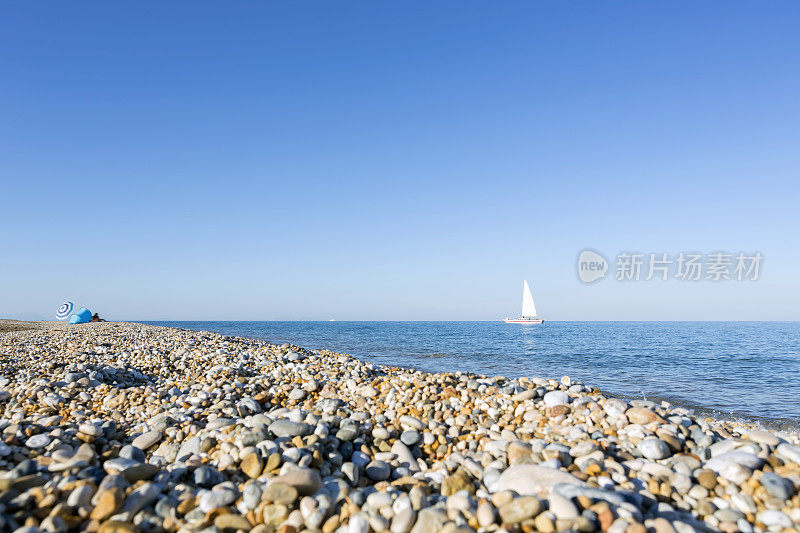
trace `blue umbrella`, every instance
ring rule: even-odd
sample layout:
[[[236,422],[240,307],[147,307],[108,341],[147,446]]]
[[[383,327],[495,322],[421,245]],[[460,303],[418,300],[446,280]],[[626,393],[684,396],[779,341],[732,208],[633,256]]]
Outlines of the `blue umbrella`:
[[[58,309],[55,316],[58,320],[62,320],[67,319],[72,312],[74,305],[71,301],[65,301]]]

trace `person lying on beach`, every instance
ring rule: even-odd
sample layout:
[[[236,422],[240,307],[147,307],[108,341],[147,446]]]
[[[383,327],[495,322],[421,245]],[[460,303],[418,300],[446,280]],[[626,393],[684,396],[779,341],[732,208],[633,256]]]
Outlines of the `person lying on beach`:
[[[94,322],[105,322],[107,321],[99,317],[98,313],[93,313],[91,321]]]

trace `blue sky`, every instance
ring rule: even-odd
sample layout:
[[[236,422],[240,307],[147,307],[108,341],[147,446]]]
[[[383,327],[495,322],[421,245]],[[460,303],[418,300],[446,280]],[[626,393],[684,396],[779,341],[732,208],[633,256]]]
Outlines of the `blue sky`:
[[[800,186],[800,7],[796,2],[544,3],[326,3],[294,4],[186,2],[182,3],[7,3],[0,23],[0,223],[4,229],[0,265],[0,317],[30,312],[50,316],[65,297],[115,319],[494,319],[518,313],[522,278],[531,282],[541,315],[560,320],[799,320],[798,243]],[[612,258],[619,252],[759,251],[766,257],[758,282],[604,282],[583,286],[576,277],[576,254],[589,246]]]

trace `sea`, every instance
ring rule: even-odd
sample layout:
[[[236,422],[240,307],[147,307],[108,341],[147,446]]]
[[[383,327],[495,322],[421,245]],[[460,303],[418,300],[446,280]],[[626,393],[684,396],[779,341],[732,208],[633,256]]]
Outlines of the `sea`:
[[[797,430],[800,425],[800,322],[546,322],[540,325],[510,324],[499,322],[445,322],[293,321],[247,322],[206,321],[202,322],[148,322],[159,325],[261,339],[275,344],[288,342],[310,349],[324,348],[383,365],[409,367],[434,372],[468,372],[488,376],[560,378],[564,376],[622,398],[643,398],[687,408],[698,415],[753,423],[776,429]]]

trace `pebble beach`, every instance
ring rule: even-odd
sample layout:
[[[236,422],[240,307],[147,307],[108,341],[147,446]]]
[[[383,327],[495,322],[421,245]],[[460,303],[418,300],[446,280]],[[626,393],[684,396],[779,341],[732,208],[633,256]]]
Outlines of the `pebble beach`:
[[[696,417],[684,409],[650,401],[618,399],[565,376],[510,378],[459,373],[435,373],[377,365],[340,353],[215,334],[128,323],[102,323],[53,327],[41,322],[33,329],[17,325],[0,331],[0,530],[24,533],[82,531],[120,533],[175,531],[331,532],[450,533],[476,531],[608,531],[616,533],[690,531],[800,531],[800,435],[771,431],[745,424]]]

